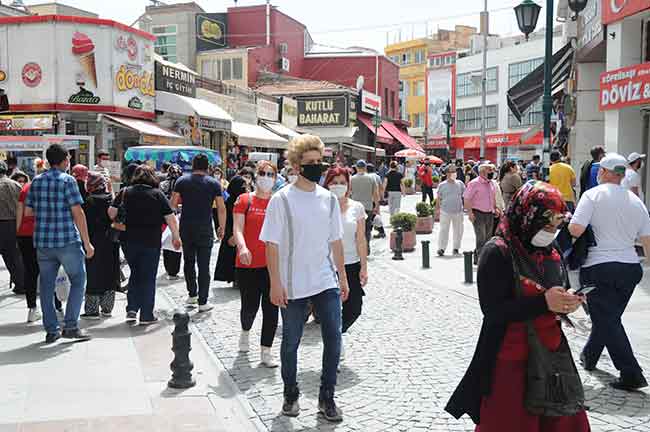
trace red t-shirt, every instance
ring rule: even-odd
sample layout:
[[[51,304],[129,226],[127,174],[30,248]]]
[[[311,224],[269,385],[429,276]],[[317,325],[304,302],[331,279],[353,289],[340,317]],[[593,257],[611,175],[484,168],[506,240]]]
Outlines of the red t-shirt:
[[[419,172],[420,178],[423,184],[429,187],[433,186],[433,182],[432,177],[433,172],[431,168],[425,166],[420,168]]]
[[[247,246],[252,255],[252,260],[251,265],[246,265],[241,264],[238,253],[236,259],[236,268],[262,268],[266,266],[265,244],[259,239],[261,230],[263,225],[267,207],[270,201],[269,199],[262,199],[252,194],[245,193],[239,196],[233,209],[234,214],[245,214],[244,237]]]
[[[34,216],[24,216],[23,212],[23,216],[19,230],[17,232],[17,237],[33,237],[35,221],[34,220]],[[24,204],[30,187],[31,183],[26,183],[23,187],[20,193],[19,198],[19,202]]]

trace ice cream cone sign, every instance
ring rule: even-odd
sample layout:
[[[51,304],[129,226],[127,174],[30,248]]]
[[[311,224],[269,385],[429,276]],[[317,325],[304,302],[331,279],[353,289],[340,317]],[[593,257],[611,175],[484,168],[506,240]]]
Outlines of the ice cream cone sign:
[[[96,89],[97,87],[97,77],[95,61],[95,46],[90,38],[85,34],[79,32],[75,32],[72,39],[72,52],[77,57],[84,72]]]

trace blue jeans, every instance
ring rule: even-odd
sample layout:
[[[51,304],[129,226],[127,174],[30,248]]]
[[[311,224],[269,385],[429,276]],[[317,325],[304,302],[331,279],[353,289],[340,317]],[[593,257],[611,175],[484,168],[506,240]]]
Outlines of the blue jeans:
[[[124,250],[125,250],[126,258],[130,268],[129,287],[127,294],[127,301],[126,312],[140,312],[140,320],[148,321],[154,319],[153,311],[155,304],[155,295],[157,272],[161,251],[160,247],[155,248],[144,246],[137,242],[126,242]]]
[[[283,325],[283,336],[281,346],[281,373],[285,388],[291,390],[297,386],[297,353],[304,327],[306,310],[308,301],[312,302],[320,319],[321,332],[323,343],[323,353],[320,395],[333,396],[337,378],[337,370],[340,358],[341,342],[341,316],[342,310],[340,292],[339,288],[332,288],[311,297],[289,301],[287,307],[281,309]]]
[[[40,270],[40,298],[43,317],[43,324],[47,333],[57,333],[60,329],[55,309],[55,282],[60,268],[62,265],[70,281],[70,290],[66,305],[64,328],[72,330],[77,329],[81,307],[85,293],[86,281],[85,254],[80,243],[72,243],[63,247],[57,248],[37,248],[37,257]]]
[[[211,225],[203,227],[199,226],[195,227],[183,224],[180,230],[180,234],[182,242],[184,265],[184,274],[189,296],[196,297],[198,292],[198,301],[199,305],[203,305],[207,303],[209,295],[209,288],[211,276],[210,267],[210,263],[211,253],[214,241]],[[198,290],[197,287],[197,278],[196,267],[198,263]]]
[[[592,326],[590,336],[583,350],[584,355],[589,363],[596,364],[602,353],[603,349],[607,348],[614,365],[621,373],[622,378],[636,379],[643,373],[635,357],[630,343],[622,323],[621,318],[637,284],[641,281],[643,272],[640,264],[631,264],[613,262],[596,265],[581,269],[580,276],[581,285],[595,285],[596,289],[587,296]]]

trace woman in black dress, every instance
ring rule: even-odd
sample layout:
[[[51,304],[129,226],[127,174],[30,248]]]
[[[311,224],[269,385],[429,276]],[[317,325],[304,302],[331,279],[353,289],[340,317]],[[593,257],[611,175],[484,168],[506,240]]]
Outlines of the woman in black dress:
[[[224,281],[229,283],[234,281],[234,276],[236,249],[233,236],[233,209],[238,197],[242,194],[248,192],[248,186],[252,180],[252,173],[246,172],[240,172],[240,175],[233,177],[228,187],[227,191],[228,197],[226,201],[227,218],[223,241],[221,242],[214,277],[214,281]],[[250,181],[245,178],[250,176]]]
[[[95,254],[92,259],[86,261],[87,280],[85,304],[85,313],[80,316],[85,319],[100,319],[100,311],[102,317],[111,317],[115,299],[115,291],[118,287],[119,273],[119,256],[118,245],[108,236],[111,222],[107,212],[112,202],[112,196],[107,190],[107,184],[105,176],[98,172],[89,172],[87,176],[86,185],[87,194],[83,208],[86,215],[90,240],[95,248]]]

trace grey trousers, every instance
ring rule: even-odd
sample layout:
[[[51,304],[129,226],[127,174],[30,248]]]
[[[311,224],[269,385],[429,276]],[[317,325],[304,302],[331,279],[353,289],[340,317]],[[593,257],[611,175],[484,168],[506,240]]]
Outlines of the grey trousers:
[[[493,235],[494,223],[494,213],[488,213],[480,211],[474,209],[473,211],[475,218],[473,225],[476,239],[475,260],[479,259],[482,248],[485,244]]]

